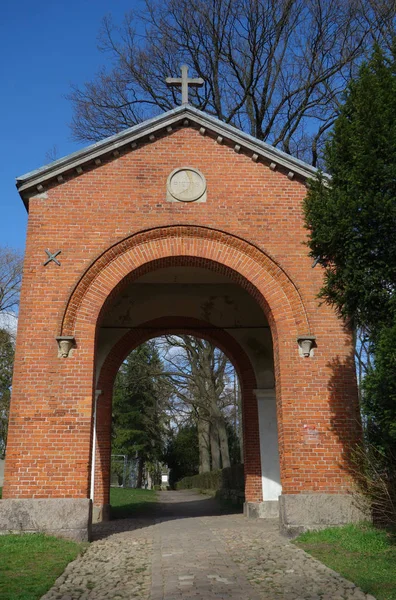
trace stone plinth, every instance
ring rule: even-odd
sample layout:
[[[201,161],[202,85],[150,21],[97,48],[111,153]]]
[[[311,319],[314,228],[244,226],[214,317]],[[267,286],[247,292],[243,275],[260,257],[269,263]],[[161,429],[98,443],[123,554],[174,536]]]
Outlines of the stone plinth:
[[[370,519],[370,515],[369,510],[364,508],[365,505],[363,499],[349,494],[329,494],[313,493],[311,494],[299,494],[281,495],[279,498],[279,507],[280,529],[282,533],[290,537],[293,537],[305,531],[322,529],[333,526],[337,526]]]
[[[109,504],[105,504],[101,505],[93,505],[92,512],[92,523],[97,523],[107,521],[109,521],[111,516],[111,505]]]
[[[90,536],[91,520],[91,501],[87,499],[59,498],[55,499],[10,499],[0,500],[0,534],[15,533],[46,533],[78,541],[88,541]]]
[[[245,517],[250,518],[254,518],[279,519],[279,505],[278,501],[265,501],[260,503],[250,502],[244,502],[244,513]]]

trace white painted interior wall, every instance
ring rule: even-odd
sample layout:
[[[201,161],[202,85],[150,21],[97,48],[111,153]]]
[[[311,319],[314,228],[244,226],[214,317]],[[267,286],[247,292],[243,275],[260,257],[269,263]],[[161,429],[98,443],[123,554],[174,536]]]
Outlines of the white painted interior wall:
[[[282,492],[282,488],[280,482],[280,471],[276,403],[275,389],[257,389],[255,392],[258,404],[260,440],[260,449],[262,476],[262,488],[264,501],[277,501]]]

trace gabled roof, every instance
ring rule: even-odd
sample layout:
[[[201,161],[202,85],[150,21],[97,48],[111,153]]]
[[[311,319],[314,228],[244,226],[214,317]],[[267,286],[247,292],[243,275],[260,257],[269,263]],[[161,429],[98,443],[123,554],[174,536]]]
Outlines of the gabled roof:
[[[68,175],[78,176],[83,173],[85,168],[101,165],[101,159],[112,154],[115,158],[126,148],[136,149],[140,141],[154,141],[156,134],[161,134],[165,131],[171,132],[174,126],[182,125],[197,126],[202,135],[213,135],[218,143],[227,143],[233,145],[236,152],[244,152],[249,154],[256,163],[259,159],[269,162],[271,168],[282,167],[287,170],[290,179],[296,174],[305,179],[313,177],[317,172],[316,168],[277,149],[230,125],[187,104],[176,108],[151,119],[145,121],[76,152],[17,178],[16,182],[17,188],[26,206],[30,197],[46,191],[46,186],[51,186],[63,183]]]

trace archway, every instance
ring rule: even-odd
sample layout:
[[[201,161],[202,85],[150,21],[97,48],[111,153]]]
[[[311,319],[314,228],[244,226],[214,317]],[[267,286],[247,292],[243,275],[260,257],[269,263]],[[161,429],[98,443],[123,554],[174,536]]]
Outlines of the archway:
[[[255,247],[240,239],[207,228],[178,226],[162,228],[138,234],[119,243],[107,250],[89,267],[72,292],[62,319],[62,335],[73,335],[76,341],[76,354],[81,362],[84,380],[93,375],[92,368],[104,360],[96,353],[99,333],[98,324],[102,322],[107,310],[127,287],[143,277],[165,268],[204,269],[208,272],[227,279],[246,294],[260,311],[272,336],[273,346],[273,375],[276,382],[276,393],[280,466],[283,490],[294,478],[287,478],[284,461],[283,411],[285,398],[294,396],[294,381],[293,364],[298,353],[296,340],[299,334],[310,332],[308,322],[302,299],[292,281],[276,262]],[[275,403],[274,381],[258,384],[258,390],[269,389],[269,393],[257,393],[264,404],[266,398]],[[251,495],[247,495],[248,501],[259,502],[262,485],[257,481]],[[256,457],[248,468],[260,473],[259,454],[257,450]],[[89,462],[91,450],[88,445],[84,451]],[[283,378],[287,383],[285,390],[281,386]],[[257,412],[254,419],[258,432]],[[254,442],[259,446],[259,437]]]
[[[95,442],[97,460],[94,476],[95,485],[91,485],[91,494],[97,512],[109,504],[109,490],[111,403],[113,384],[117,372],[125,357],[135,348],[147,340],[169,333],[176,335],[186,334],[206,339],[222,350],[236,367],[241,384],[243,413],[246,496],[250,504],[261,504],[263,513],[263,497],[268,511],[271,505],[272,511],[280,493],[279,457],[277,442],[276,413],[272,341],[268,323],[261,309],[247,292],[226,275],[217,273],[204,267],[202,260],[199,266],[183,266],[179,258],[176,266],[158,266],[158,262],[151,263],[152,270],[132,279],[128,276],[116,294],[112,294],[103,306],[98,324],[96,355],[97,359],[97,438]],[[266,386],[267,398],[260,425],[257,402],[258,386]],[[260,452],[260,426],[262,433],[262,442],[266,438],[265,445]],[[202,312],[207,316],[206,321],[202,317]],[[145,320],[147,316],[157,318]]]
[[[101,333],[108,315],[130,286],[141,285],[143,280],[172,269],[199,270],[211,275],[221,287],[227,282],[244,297],[245,309],[240,314],[262,319],[251,324],[253,330],[264,327],[269,337],[263,346],[270,349],[272,379],[263,373],[258,377],[260,366],[252,358],[257,348],[262,348],[263,344],[246,340],[242,344],[236,333],[242,324],[236,323],[234,333],[232,324],[213,320],[211,313],[187,314],[172,304],[164,313],[139,313],[139,319],[125,326],[136,332],[151,318],[177,318],[180,330],[188,330],[188,326],[181,320],[190,317],[208,321],[213,330],[232,336],[248,356],[256,379],[245,395],[245,428],[250,427],[253,435],[245,435],[252,447],[245,449],[246,487],[247,512],[257,516],[274,515],[276,501],[271,494],[266,496],[264,488],[265,478],[276,482],[278,494],[282,489],[281,506],[299,507],[304,500],[302,493],[318,498],[321,512],[326,502],[325,494],[339,494],[348,488],[350,479],[345,473],[345,447],[356,439],[356,427],[343,426],[338,419],[334,428],[332,422],[334,411],[345,414],[344,394],[348,395],[354,384],[352,367],[339,380],[329,403],[327,396],[317,397],[317,390],[324,387],[313,378],[327,378],[331,368],[326,362],[328,355],[327,347],[319,348],[318,356],[309,353],[304,356],[298,347],[298,337],[312,337],[304,304],[297,288],[278,264],[263,252],[239,238],[206,228],[177,226],[162,228],[134,235],[105,250],[88,268],[72,290],[60,320],[60,339],[75,344],[67,359],[57,363],[57,372],[51,383],[51,397],[62,398],[63,408],[72,418],[62,422],[57,444],[73,435],[78,441],[78,456],[73,456],[73,469],[64,469],[57,494],[65,494],[87,507],[85,500],[94,497],[91,490],[92,448],[95,443],[93,427],[100,369],[111,350],[125,334],[125,328],[111,326],[118,334],[106,340]],[[266,450],[263,439],[272,439],[272,447],[277,447],[278,480],[267,473],[264,461]],[[327,337],[340,333],[339,324],[331,317],[326,324]],[[8,476],[6,494],[9,494],[17,479],[12,474]],[[347,406],[350,422],[355,418],[355,404]],[[107,499],[103,490],[96,495],[103,507]],[[342,334],[348,353],[350,348],[348,334]],[[319,448],[325,459],[319,462],[317,453]],[[175,281],[162,282],[174,289]],[[96,481],[104,480],[104,474],[98,473]],[[265,432],[265,422],[270,423],[270,432]],[[284,523],[295,517],[283,516]],[[145,311],[150,304],[143,301],[142,305]],[[155,294],[147,295],[141,298],[156,298]]]
[[[239,323],[212,318],[214,314],[230,314],[227,302],[213,314],[208,297],[204,311],[188,314],[175,302],[164,312],[140,313],[140,320],[125,325],[132,329],[159,317],[198,318],[229,334],[244,350],[256,375],[256,398],[262,415],[266,406],[274,406],[275,382],[282,492],[280,503],[282,522],[288,529],[338,521],[336,512],[329,518],[328,496],[332,495],[332,506],[347,507],[341,521],[350,521],[348,492],[353,481],[347,458],[360,433],[351,333],[328,305],[318,305],[317,296],[323,279],[320,268],[313,269],[306,248],[302,204],[311,170],[228,127],[186,106],[155,119],[21,178],[19,188],[31,210],[22,292],[2,506],[12,515],[23,511],[28,517],[22,528],[28,527],[37,514],[50,513],[57,527],[76,535],[86,531],[89,518],[93,415],[99,370],[110,351],[126,332],[105,339],[102,331],[107,308],[139,279],[169,269],[201,269],[234,285],[234,300],[243,292],[249,300],[241,314],[256,317],[252,325],[265,327],[271,342],[238,337]],[[185,163],[200,171],[207,182],[207,202],[169,202],[166,195],[166,178]],[[262,376],[258,354],[271,346],[271,380]],[[61,261],[44,261],[44,248],[61,255]],[[143,309],[153,308],[146,294]],[[37,528],[47,526],[39,519]]]
[[[265,463],[263,474],[260,453],[260,437],[256,394],[257,386],[255,373],[250,361],[242,347],[226,332],[212,327],[206,322],[190,318],[170,317],[172,318],[162,318],[145,323],[139,328],[126,333],[115,345],[107,356],[100,371],[97,387],[100,392],[100,400],[97,407],[97,449],[95,469],[95,484],[93,497],[94,505],[100,510],[109,504],[110,466],[111,442],[111,410],[113,386],[116,374],[122,362],[131,351],[147,340],[169,333],[176,335],[184,334],[204,338],[222,350],[228,357],[236,368],[241,385],[242,403],[242,413],[245,466],[245,493],[250,503],[262,503],[267,490],[271,485],[271,478],[277,470],[277,482],[279,485],[279,462],[276,445],[273,449],[272,464]],[[273,395],[273,409],[275,410],[275,399]],[[265,479],[263,490],[263,476]]]

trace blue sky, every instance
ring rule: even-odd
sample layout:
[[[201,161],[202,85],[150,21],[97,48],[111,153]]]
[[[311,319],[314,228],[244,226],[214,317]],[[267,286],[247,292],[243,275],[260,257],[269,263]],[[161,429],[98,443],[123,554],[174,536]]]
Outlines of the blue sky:
[[[49,162],[46,155],[55,145],[58,159],[76,150],[84,145],[72,141],[69,126],[72,114],[70,102],[64,97],[69,93],[71,84],[80,84],[90,79],[106,59],[97,49],[97,38],[103,16],[110,13],[119,24],[125,12],[142,5],[141,0],[67,0],[3,0],[0,26],[0,245],[23,249],[25,242],[27,214],[15,187],[15,178]]]

